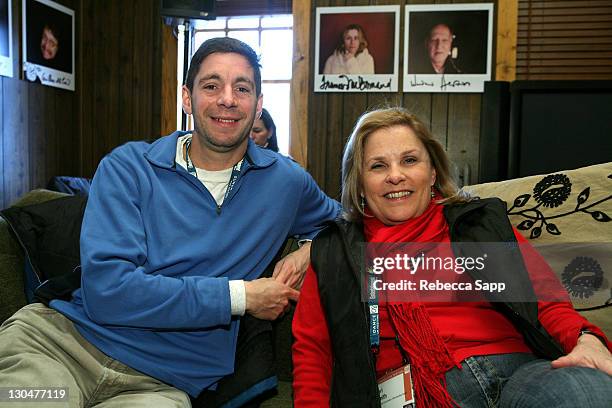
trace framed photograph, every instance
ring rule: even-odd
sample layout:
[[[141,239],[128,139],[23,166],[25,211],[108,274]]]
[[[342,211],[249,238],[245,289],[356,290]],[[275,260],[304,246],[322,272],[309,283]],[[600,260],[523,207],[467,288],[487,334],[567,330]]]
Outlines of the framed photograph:
[[[9,77],[13,77],[12,48],[12,7],[11,0],[0,0],[0,75]]]
[[[33,82],[38,81],[45,85],[71,90],[74,90],[75,56],[75,34],[74,11],[51,0],[23,0],[23,40],[22,44],[23,52],[23,69],[26,79]]]
[[[399,38],[400,6],[364,6],[362,7],[317,7],[316,12],[315,57],[314,78],[314,92],[396,92],[398,87],[399,55]]]
[[[404,48],[403,87],[404,92],[484,92],[484,82],[491,79],[493,15],[493,4],[477,4],[421,5],[405,5],[406,15]]]

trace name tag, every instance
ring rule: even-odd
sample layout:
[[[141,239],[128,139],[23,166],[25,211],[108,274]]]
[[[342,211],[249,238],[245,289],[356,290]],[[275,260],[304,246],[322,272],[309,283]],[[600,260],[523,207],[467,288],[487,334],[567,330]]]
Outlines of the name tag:
[[[382,408],[414,408],[415,404],[414,394],[410,369],[410,365],[408,364],[382,376],[377,380]]]

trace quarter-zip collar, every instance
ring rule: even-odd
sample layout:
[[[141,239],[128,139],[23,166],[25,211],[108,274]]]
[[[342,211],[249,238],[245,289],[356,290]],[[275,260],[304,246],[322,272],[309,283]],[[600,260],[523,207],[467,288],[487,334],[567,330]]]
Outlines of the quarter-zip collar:
[[[160,138],[151,144],[148,150],[144,153],[144,157],[153,165],[161,168],[170,169],[174,169],[175,165],[176,147],[177,139],[182,136],[191,133],[186,131],[176,131],[168,136]],[[243,166],[245,171],[251,168],[265,168],[275,163],[277,159],[276,154],[268,150],[259,147],[249,138],[245,157],[246,161]]]

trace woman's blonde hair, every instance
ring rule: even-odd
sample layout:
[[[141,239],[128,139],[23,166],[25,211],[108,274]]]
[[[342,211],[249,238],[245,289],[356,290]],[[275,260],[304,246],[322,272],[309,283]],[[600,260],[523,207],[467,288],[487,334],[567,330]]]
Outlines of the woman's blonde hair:
[[[344,213],[343,217],[349,221],[360,221],[365,215],[361,206],[363,168],[365,143],[369,135],[378,130],[395,126],[405,126],[410,128],[425,147],[436,174],[434,187],[443,198],[440,202],[446,204],[467,201],[467,197],[458,194],[458,189],[452,178],[450,170],[450,162],[447,155],[442,146],[432,135],[425,124],[415,116],[402,107],[393,107],[380,109],[364,113],[357,121],[344,150],[342,162],[342,188],[341,201],[344,208]]]

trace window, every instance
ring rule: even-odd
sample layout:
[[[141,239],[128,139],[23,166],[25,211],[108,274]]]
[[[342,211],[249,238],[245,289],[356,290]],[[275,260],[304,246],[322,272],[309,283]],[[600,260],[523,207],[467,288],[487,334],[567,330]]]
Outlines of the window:
[[[288,155],[289,145],[289,125],[290,85],[292,70],[293,18],[291,14],[272,15],[229,17],[219,17],[215,20],[209,21],[198,21],[192,32],[192,45],[191,49],[195,52],[202,43],[208,39],[216,37],[231,37],[241,40],[253,48],[260,56],[262,80],[263,105],[270,113],[276,125],[276,133],[280,152]]]

